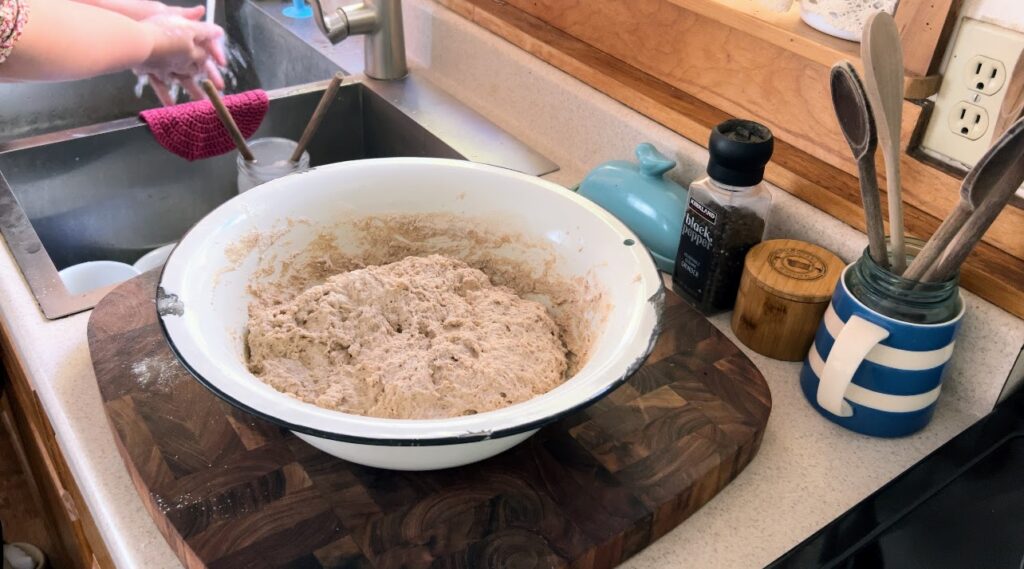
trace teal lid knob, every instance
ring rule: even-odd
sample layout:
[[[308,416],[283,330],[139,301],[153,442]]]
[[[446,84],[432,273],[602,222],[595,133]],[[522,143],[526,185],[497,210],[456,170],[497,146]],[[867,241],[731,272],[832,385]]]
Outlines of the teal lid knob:
[[[674,182],[664,178],[664,174],[676,166],[676,162],[667,157],[650,143],[640,143],[635,150],[638,163],[622,160],[614,160],[599,165],[586,176],[579,186],[579,193],[597,204],[615,216],[632,230],[648,248],[661,271],[671,273],[678,248],[687,199],[687,190]]]
[[[676,161],[670,159],[661,153],[653,144],[647,143],[641,143],[636,147],[635,154],[640,164],[640,168],[641,172],[649,176],[660,177],[676,166]]]

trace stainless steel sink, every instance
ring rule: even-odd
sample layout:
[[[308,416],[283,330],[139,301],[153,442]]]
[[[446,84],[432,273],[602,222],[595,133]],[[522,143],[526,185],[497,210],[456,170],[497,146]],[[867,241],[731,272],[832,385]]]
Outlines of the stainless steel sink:
[[[0,154],[0,169],[7,182],[0,181],[0,229],[47,316],[52,319],[92,307],[106,291],[101,290],[76,297],[65,292],[56,271],[89,260],[113,260],[132,263],[150,250],[178,240],[198,219],[236,194],[236,153],[190,163],[162,149],[143,124],[137,123],[122,128]],[[362,158],[397,156],[423,156],[459,158],[463,156],[359,82],[342,86],[323,124],[308,148],[313,166]],[[256,136],[280,136],[296,140],[322,94],[324,82],[305,87],[270,92],[270,109]]]
[[[51,132],[101,123],[137,115],[139,111],[160,105],[150,89],[146,88],[140,98],[133,92],[137,79],[131,71],[85,80],[55,83],[0,83],[0,126],[0,148],[7,142]],[[227,31],[229,52],[234,54],[230,61],[227,92],[238,92],[256,88],[273,89],[321,80],[330,77],[339,67],[288,32],[264,12],[248,2],[222,2],[225,13],[218,16]],[[261,57],[251,57],[255,50]]]

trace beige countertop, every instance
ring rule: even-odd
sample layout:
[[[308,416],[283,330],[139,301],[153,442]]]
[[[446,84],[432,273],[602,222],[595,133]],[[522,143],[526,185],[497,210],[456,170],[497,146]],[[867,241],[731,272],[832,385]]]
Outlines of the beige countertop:
[[[797,383],[799,364],[774,361],[746,351],[767,379],[773,398],[773,410],[759,454],[737,480],[682,525],[627,562],[627,567],[758,567],[770,562],[976,420],[992,407],[1024,338],[1024,322],[968,294],[968,315],[934,421],[920,434],[897,440],[874,439],[848,432],[821,418],[804,400]],[[576,183],[585,171],[606,159],[631,157],[635,144],[649,140],[681,162],[674,175],[684,184],[698,174],[707,158],[704,150],[426,0],[407,0],[405,8],[410,60],[414,69],[556,161],[564,169],[548,177],[567,186]],[[176,568],[181,566],[143,507],[117,451],[101,405],[86,342],[87,313],[51,322],[42,316],[7,247],[0,247],[0,312],[53,427],[62,450],[118,567]],[[862,234],[778,190],[770,233],[818,242],[850,261],[867,243]],[[711,320],[733,340],[726,314]]]

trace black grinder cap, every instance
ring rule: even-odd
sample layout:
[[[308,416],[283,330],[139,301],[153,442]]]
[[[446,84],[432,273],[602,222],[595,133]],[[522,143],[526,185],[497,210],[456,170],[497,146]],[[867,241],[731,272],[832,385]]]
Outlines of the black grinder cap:
[[[731,119],[718,124],[711,132],[709,143],[710,159],[707,168],[707,174],[714,180],[725,185],[744,187],[754,186],[763,180],[765,166],[773,154],[774,138],[769,128],[756,122],[742,119]]]

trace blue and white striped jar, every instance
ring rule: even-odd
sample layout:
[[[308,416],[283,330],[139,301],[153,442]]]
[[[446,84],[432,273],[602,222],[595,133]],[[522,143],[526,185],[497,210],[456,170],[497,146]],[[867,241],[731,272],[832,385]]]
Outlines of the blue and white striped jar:
[[[800,379],[804,395],[816,410],[831,421],[856,432],[879,437],[897,437],[911,434],[923,428],[931,419],[940,391],[944,369],[953,352],[955,337],[963,315],[963,304],[953,282],[952,299],[955,303],[955,316],[939,323],[918,324],[887,316],[868,306],[851,293],[846,276],[855,265],[845,268],[802,368]]]

